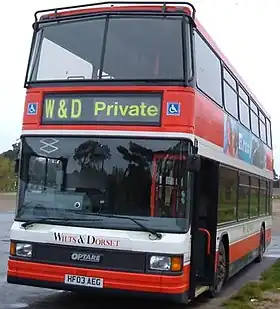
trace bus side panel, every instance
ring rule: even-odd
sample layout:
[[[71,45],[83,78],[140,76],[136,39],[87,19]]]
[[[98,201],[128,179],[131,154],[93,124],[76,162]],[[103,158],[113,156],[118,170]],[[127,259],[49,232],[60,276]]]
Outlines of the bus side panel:
[[[195,135],[205,140],[210,143],[217,145],[215,146],[223,147],[224,139],[224,113],[218,106],[205,96],[198,91],[196,91],[195,100],[195,105],[196,103],[195,110],[196,115],[195,124]]]
[[[232,225],[227,225],[223,227],[218,227],[217,238],[217,245],[216,250],[218,250],[219,241],[223,235],[227,234],[229,239],[229,276],[231,277],[239,271],[244,267],[253,261],[258,255],[258,251],[260,243],[260,233],[261,227],[264,222],[265,226],[265,231],[266,245],[270,244],[271,240],[272,218],[267,216],[265,217],[260,217],[253,221],[243,222]]]

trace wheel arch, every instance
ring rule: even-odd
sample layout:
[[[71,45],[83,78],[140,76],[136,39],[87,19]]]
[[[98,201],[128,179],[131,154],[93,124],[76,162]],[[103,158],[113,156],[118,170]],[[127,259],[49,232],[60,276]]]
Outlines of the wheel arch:
[[[220,238],[220,242],[222,242],[224,246],[226,253],[227,270],[227,277],[228,279],[229,271],[230,258],[229,245],[229,237],[228,232],[227,234],[226,232],[222,234]]]

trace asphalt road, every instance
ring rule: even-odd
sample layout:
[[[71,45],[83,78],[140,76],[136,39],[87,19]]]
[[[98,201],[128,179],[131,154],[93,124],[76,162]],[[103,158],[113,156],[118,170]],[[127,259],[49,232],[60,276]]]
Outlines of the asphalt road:
[[[0,295],[0,309],[24,308],[33,309],[85,309],[94,308],[103,309],[113,304],[124,309],[134,307],[134,309],[140,308],[151,309],[164,308],[169,309],[178,308],[174,304],[163,302],[132,298],[100,297],[79,296],[67,292],[12,285],[6,284],[6,274],[7,262],[9,251],[9,230],[12,223],[14,214],[13,210],[15,202],[14,197],[10,196],[0,197]],[[211,300],[201,297],[192,305],[188,308],[205,309],[217,309],[224,299],[231,295],[240,288],[240,286],[250,280],[254,280],[258,279],[262,271],[271,265],[280,255],[280,216],[275,216],[273,234],[273,241],[266,254],[264,261],[260,264],[252,264],[235,277],[228,282],[220,298]],[[280,203],[274,207],[280,214]]]

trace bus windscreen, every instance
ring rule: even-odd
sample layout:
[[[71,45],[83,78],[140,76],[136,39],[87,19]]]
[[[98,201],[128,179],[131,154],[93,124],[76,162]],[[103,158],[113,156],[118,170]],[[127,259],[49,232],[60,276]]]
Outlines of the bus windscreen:
[[[182,16],[168,16],[164,17],[154,16],[116,16],[111,15],[107,16],[75,19],[57,22],[44,22],[39,24],[29,64],[27,82],[45,81],[94,80],[177,80],[184,80],[184,60],[189,57],[183,57],[184,46],[182,31],[189,29],[187,18],[185,23],[186,27],[182,27]]]
[[[20,189],[17,219],[25,221],[46,218],[53,218],[60,219],[64,225],[77,225],[77,218],[80,226],[125,229],[140,229],[133,222],[119,218],[110,218],[110,216],[128,216],[142,220],[148,228],[163,232],[184,232],[188,228],[189,220],[190,195],[189,188],[191,182],[185,159],[189,151],[190,145],[189,141],[130,138],[115,138],[61,137],[52,136],[48,137],[27,137],[23,139],[20,178],[19,185]],[[101,222],[96,219],[95,214],[109,216],[103,218]]]

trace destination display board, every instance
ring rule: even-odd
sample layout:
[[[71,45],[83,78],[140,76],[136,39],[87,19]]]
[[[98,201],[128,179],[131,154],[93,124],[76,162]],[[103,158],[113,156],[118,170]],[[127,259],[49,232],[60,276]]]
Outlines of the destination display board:
[[[116,124],[150,125],[156,126],[160,125],[162,97],[161,93],[135,94],[71,94],[64,94],[48,94],[44,97],[42,117],[42,124]]]

